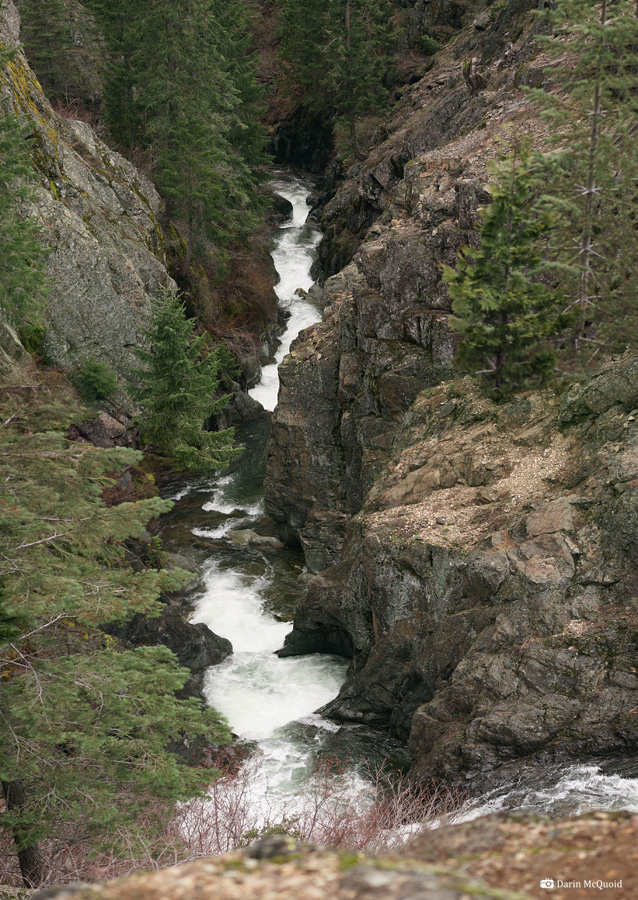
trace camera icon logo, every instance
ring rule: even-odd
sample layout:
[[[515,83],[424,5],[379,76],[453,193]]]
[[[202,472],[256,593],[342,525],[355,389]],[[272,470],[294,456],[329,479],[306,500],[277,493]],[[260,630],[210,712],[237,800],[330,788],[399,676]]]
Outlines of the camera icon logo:
[[[555,889],[555,883],[554,879],[549,878],[545,878],[540,881],[540,888],[547,889]]]

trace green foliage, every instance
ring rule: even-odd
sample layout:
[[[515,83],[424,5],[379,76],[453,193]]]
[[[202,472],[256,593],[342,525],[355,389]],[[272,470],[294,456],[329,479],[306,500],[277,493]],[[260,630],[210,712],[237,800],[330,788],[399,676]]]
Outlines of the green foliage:
[[[425,55],[433,55],[441,49],[441,44],[437,41],[425,33],[419,40],[419,48]]]
[[[294,75],[295,80],[305,91],[304,101],[309,109],[326,117],[340,119],[348,125],[352,143],[356,141],[355,125],[358,117],[381,110],[387,101],[394,46],[394,30],[392,24],[392,10],[387,0],[282,0],[284,19],[282,30],[282,56]]]
[[[0,595],[0,646],[3,646],[19,637],[20,631],[18,618],[8,612],[4,601]]]
[[[276,837],[281,836],[291,838],[291,847],[294,847],[294,841],[300,841],[304,839],[300,829],[300,825],[299,816],[284,816],[281,821],[272,824],[268,823],[249,829],[243,833],[240,846],[247,846],[255,841],[268,837]]]
[[[66,80],[66,58],[75,51],[68,12],[62,0],[22,0],[20,5],[21,37],[27,56],[43,87],[49,96],[63,97]]]
[[[135,372],[141,386],[130,388],[132,397],[141,404],[143,411],[138,420],[143,438],[157,448],[165,451],[184,468],[194,470],[222,469],[241,452],[232,446],[233,428],[213,433],[204,430],[205,421],[221,410],[229,398],[213,399],[219,384],[219,371],[222,358],[220,349],[206,350],[206,336],[194,337],[195,323],[187,318],[181,298],[167,294],[154,303],[151,325],[146,334],[150,348],[136,351],[144,366]]]
[[[168,203],[169,214],[184,225],[187,244],[183,267],[188,274],[197,238],[201,235],[220,249],[253,229],[261,202],[253,188],[261,176],[259,168],[266,160],[263,151],[266,136],[258,121],[262,95],[256,81],[256,59],[250,52],[243,4],[208,0],[161,0],[152,4],[131,0],[116,4],[98,0],[89,3],[103,30],[110,53],[106,116],[114,137],[131,149],[141,146],[151,155],[155,168],[155,180]]]
[[[556,334],[564,324],[554,294],[539,278],[548,270],[542,259],[543,242],[555,222],[538,196],[539,176],[542,171],[541,156],[531,152],[529,145],[522,144],[513,155],[493,169],[496,179],[492,187],[492,201],[483,214],[480,249],[462,248],[456,271],[448,267],[444,267],[444,278],[448,285],[454,314],[449,323],[461,333],[457,364],[462,371],[479,374],[496,397],[503,397],[517,389],[547,380],[553,370],[554,354],[548,344],[548,338]]]
[[[551,94],[538,90],[532,92],[550,126],[554,151],[547,155],[549,188],[560,221],[553,240],[554,259],[560,264],[572,303],[577,311],[576,344],[604,345],[607,352],[617,352],[638,342],[638,277],[635,261],[638,251],[638,232],[635,221],[638,150],[635,133],[638,100],[636,73],[638,69],[638,21],[634,3],[626,0],[593,4],[585,0],[558,0],[554,8],[545,12],[554,35],[545,39],[547,49],[560,59],[551,71],[555,89]],[[568,61],[559,58],[569,49]]]
[[[188,572],[131,571],[121,542],[144,533],[148,520],[168,510],[172,503],[154,498],[107,508],[101,494],[120,472],[140,459],[140,453],[126,449],[103,450],[88,444],[74,444],[65,437],[65,428],[83,413],[62,389],[42,383],[24,391],[24,372],[13,382],[4,380],[1,393],[3,427],[0,431],[0,475],[3,485],[0,507],[0,776],[4,786],[18,785],[21,802],[0,812],[0,826],[11,829],[22,851],[46,836],[73,833],[94,848],[116,845],[121,825],[133,826],[152,800],[171,802],[202,794],[216,773],[188,768],[164,748],[184,734],[225,740],[229,732],[195,702],[175,698],[188,676],[165,647],[124,651],[96,627],[114,620],[124,620],[137,613],[158,614],[160,591],[175,589],[193,578]]]
[[[91,406],[112,399],[118,388],[117,379],[114,372],[105,364],[92,357],[82,363],[74,373],[73,381],[83,400]]]
[[[28,134],[14,114],[10,112],[6,101],[0,101],[0,306],[14,326],[18,328],[27,324],[35,328],[42,326],[41,313],[46,287],[44,270],[47,253],[41,242],[41,229],[29,215],[28,205],[33,196],[34,173],[29,163],[27,138]],[[0,68],[8,55],[0,53]]]

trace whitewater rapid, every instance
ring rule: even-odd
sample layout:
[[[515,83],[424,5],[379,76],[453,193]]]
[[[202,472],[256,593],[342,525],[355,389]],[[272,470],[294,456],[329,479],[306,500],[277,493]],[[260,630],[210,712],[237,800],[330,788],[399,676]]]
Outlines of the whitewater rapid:
[[[258,763],[251,776],[250,804],[258,809],[251,822],[266,822],[295,810],[294,799],[322,757],[343,759],[352,803],[365,802],[366,788],[355,762],[362,756],[376,764],[394,756],[397,766],[405,762],[395,741],[357,726],[338,726],[314,712],[337,694],[346,676],[347,660],[321,655],[282,659],[275,656],[291,626],[280,614],[285,604],[290,612],[303,593],[303,560],[288,549],[276,557],[233,545],[228,536],[232,530],[256,527],[264,515],[263,490],[267,429],[259,422],[244,429],[241,436],[248,450],[224,476],[191,478],[179,483],[171,497],[178,502],[172,516],[181,529],[178,548],[181,553],[189,540],[205,547],[202,590],[198,590],[192,622],[202,622],[233,643],[233,655],[208,671],[204,689],[208,702],[226,717],[233,732],[251,748]],[[629,773],[592,764],[521,772],[518,781],[472,801],[445,820],[460,822],[503,810],[523,810],[562,816],[594,809],[638,809],[638,780]],[[320,235],[317,227],[307,221],[306,197],[313,185],[301,178],[291,176],[278,179],[272,186],[293,204],[293,218],[280,227],[272,257],[280,279],[276,289],[280,303],[290,314],[274,363],[264,367],[261,382],[249,393],[269,411],[276,407],[279,382],[277,369],[298,332],[320,320],[320,311],[306,295],[313,282],[310,273]]]
[[[266,597],[276,574],[266,558],[250,560],[261,555],[248,552],[248,562],[236,554],[235,565],[214,554],[204,566],[204,585],[191,621],[204,623],[233,644],[233,655],[209,671],[204,686],[208,702],[226,717],[235,735],[254,744],[259,752],[264,783],[271,792],[293,792],[311,768],[323,735],[336,731],[338,727],[314,711],[335,697],[345,677],[347,661],[337,657],[321,655],[282,659],[275,656],[292,624],[281,620],[267,608]],[[320,309],[304,296],[313,283],[310,272],[320,234],[316,225],[307,222],[309,183],[295,177],[273,182],[273,188],[292,202],[294,216],[280,227],[272,256],[280,279],[275,288],[281,306],[290,313],[274,362],[263,369],[261,381],[250,393],[269,411],[276,406],[278,389],[277,368],[299,331],[321,319]],[[253,484],[253,493],[247,492],[245,473],[239,469],[217,481],[201,511],[210,514],[210,526],[200,525],[193,529],[194,536],[222,540],[234,529],[251,526],[264,513],[261,484]]]

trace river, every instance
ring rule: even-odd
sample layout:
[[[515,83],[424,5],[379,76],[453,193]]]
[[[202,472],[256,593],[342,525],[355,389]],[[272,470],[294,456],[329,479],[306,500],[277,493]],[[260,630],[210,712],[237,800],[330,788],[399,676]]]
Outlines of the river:
[[[253,824],[261,824],[290,815],[303,784],[324,763],[334,769],[335,760],[340,760],[337,792],[342,803],[344,782],[352,799],[367,789],[358,769],[391,760],[393,767],[407,763],[406,751],[393,740],[361,726],[339,726],[314,712],[336,696],[345,678],[349,661],[339,657],[320,654],[281,660],[276,654],[290,628],[295,606],[306,588],[305,570],[302,553],[289,549],[267,554],[234,544],[229,535],[233,530],[251,528],[268,533],[264,515],[263,488],[270,421],[267,415],[237,430],[236,439],[247,448],[226,473],[214,476],[186,476],[172,480],[167,496],[176,501],[173,511],[164,518],[163,538],[166,548],[184,554],[203,569],[202,587],[194,594],[193,622],[202,622],[233,644],[233,655],[208,671],[204,690],[209,703],[226,717],[234,733],[252,750],[251,801],[256,807]],[[293,218],[279,227],[272,256],[280,279],[275,289],[281,305],[291,313],[273,363],[264,367],[260,383],[249,393],[269,411],[275,408],[278,390],[277,368],[299,331],[322,318],[319,309],[302,294],[313,284],[309,273],[320,236],[317,226],[306,221],[308,213],[306,198],[313,185],[299,176],[284,175],[273,183],[273,188],[293,203]]]
[[[314,711],[335,696],[345,678],[348,662],[341,658],[323,655],[279,659],[275,654],[290,629],[293,611],[305,588],[303,557],[290,548],[269,554],[235,545],[228,534],[235,529],[253,528],[268,534],[263,505],[263,487],[269,430],[267,415],[237,431],[237,438],[247,449],[224,475],[209,477],[185,477],[172,482],[169,494],[177,503],[164,522],[165,545],[190,557],[203,568],[203,585],[194,596],[193,622],[205,622],[213,631],[231,640],[235,652],[225,662],[209,670],[204,688],[209,703],[226,716],[233,731],[252,751],[249,801],[254,811],[245,824],[255,827],[296,816],[303,787],[322,760],[341,760],[339,803],[367,803],[362,768],[379,766],[386,759],[396,768],[407,764],[405,750],[389,738],[361,726],[337,726]],[[564,815],[593,808],[638,808],[638,781],[617,767],[608,772],[594,762],[588,766],[522,771],[516,783],[475,800],[453,819],[457,821],[504,809],[520,809]],[[261,383],[250,392],[268,411],[275,408],[278,388],[277,368],[299,331],[320,319],[320,311],[298,289],[307,290],[313,284],[309,272],[320,235],[317,226],[307,222],[306,197],[313,185],[299,176],[285,174],[274,181],[273,187],[293,203],[293,218],[280,227],[272,254],[280,280],[276,288],[281,305],[291,313],[274,364],[264,367]]]

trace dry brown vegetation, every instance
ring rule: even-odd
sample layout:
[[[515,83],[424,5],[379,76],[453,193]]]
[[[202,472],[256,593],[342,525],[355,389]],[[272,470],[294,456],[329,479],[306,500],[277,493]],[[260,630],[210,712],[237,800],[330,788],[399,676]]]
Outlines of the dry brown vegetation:
[[[48,869],[45,883],[94,882],[124,876],[138,870],[154,870],[208,856],[214,856],[248,844],[258,837],[269,834],[287,834],[301,841],[372,854],[397,851],[419,830],[436,826],[442,818],[459,809],[464,801],[459,792],[435,785],[416,785],[381,768],[367,768],[364,788],[353,790],[353,777],[332,759],[322,764],[293,797],[283,800],[263,788],[264,772],[258,756],[241,765],[223,751],[211,763],[222,773],[207,797],[180,805],[177,812],[159,804],[149,805],[143,832],[132,833],[120,828],[112,837],[119,847],[93,856],[87,852],[87,830],[80,822],[73,830],[58,834],[43,847]],[[21,881],[10,833],[0,829],[0,884],[19,885]]]

